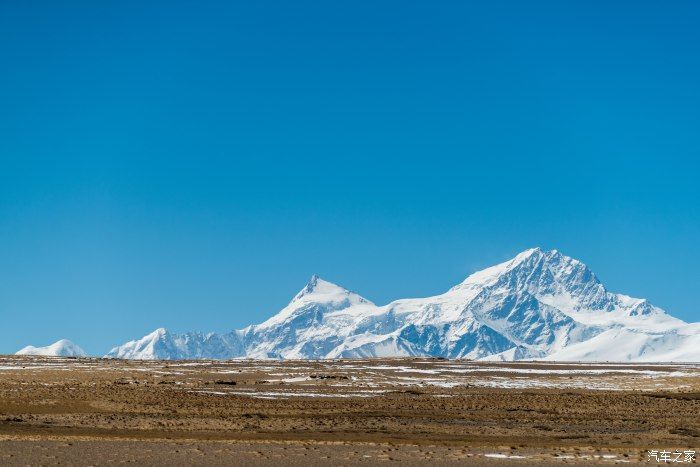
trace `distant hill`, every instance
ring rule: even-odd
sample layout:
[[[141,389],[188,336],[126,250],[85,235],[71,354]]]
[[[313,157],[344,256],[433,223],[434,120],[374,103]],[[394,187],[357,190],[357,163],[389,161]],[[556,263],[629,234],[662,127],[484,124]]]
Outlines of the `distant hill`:
[[[75,357],[83,357],[87,355],[83,349],[69,340],[65,339],[62,339],[48,346],[42,347],[27,346],[17,352],[16,355],[29,355],[52,356]]]

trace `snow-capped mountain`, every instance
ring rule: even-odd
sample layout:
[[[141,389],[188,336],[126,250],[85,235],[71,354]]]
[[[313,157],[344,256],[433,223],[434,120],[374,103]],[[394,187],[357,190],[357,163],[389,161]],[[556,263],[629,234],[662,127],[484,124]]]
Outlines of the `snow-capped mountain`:
[[[159,329],[139,340],[132,341],[111,350],[106,357],[138,359],[231,358],[242,357],[265,358],[342,358],[398,356],[430,356],[498,360],[537,359],[560,360],[657,361],[700,361],[700,324],[686,324],[643,300],[609,292],[584,263],[554,251],[544,251],[536,248],[524,251],[511,260],[475,273],[443,294],[427,298],[403,299],[380,307],[348,290],[314,276],[284,309],[263,323],[225,334],[201,333],[172,334],[164,329]]]
[[[86,352],[80,347],[69,340],[65,339],[62,339],[52,344],[44,347],[35,347],[30,345],[25,347],[18,351],[15,355],[27,355],[50,356],[73,357],[83,357],[87,356]]]

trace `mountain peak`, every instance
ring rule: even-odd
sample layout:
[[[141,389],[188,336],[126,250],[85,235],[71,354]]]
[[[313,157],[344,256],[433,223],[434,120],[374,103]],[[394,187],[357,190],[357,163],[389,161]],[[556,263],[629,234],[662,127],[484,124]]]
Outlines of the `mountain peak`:
[[[254,326],[257,330],[266,328],[286,322],[290,318],[306,313],[310,310],[315,310],[322,309],[327,311],[343,309],[351,307],[355,305],[364,304],[373,305],[372,303],[360,296],[340,286],[325,280],[314,274],[306,285],[289,303],[284,309],[264,322]]]
[[[148,334],[144,336],[141,340],[144,341],[153,341],[161,339],[168,335],[168,331],[165,327],[161,327],[154,330]]]
[[[351,294],[351,292],[344,288],[338,285],[325,280],[314,274],[303,289],[294,297],[293,301],[295,301],[313,295]]]
[[[553,293],[557,286],[575,294],[581,291],[599,296],[605,293],[605,289],[595,275],[584,263],[561,253],[557,250],[543,250],[539,246],[522,251],[510,260],[501,263],[474,273],[450,290],[468,290],[475,293],[482,288],[494,285],[500,281],[504,281],[514,287],[521,287],[537,290],[544,294]]]
[[[306,288],[311,290],[315,289],[318,285],[319,281],[323,282],[327,282],[322,280],[317,274],[313,274],[308,282],[306,286]]]
[[[539,247],[534,247],[525,250],[519,253],[513,260],[513,261],[526,259],[534,255],[538,255],[544,253],[544,251]],[[554,251],[556,250],[551,250]]]
[[[484,286],[497,280],[500,276],[532,258],[539,258],[546,254],[540,247],[535,247],[523,251],[518,254],[512,259],[476,272],[471,274],[461,283],[450,290],[471,289],[476,286]]]

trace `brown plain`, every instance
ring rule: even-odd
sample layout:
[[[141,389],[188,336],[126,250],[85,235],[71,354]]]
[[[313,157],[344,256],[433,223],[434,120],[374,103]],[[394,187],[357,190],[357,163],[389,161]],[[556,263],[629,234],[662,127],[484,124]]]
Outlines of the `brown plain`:
[[[155,362],[0,356],[0,465],[107,464],[118,463],[214,465],[223,464],[252,465],[348,465],[384,462],[456,464],[557,464],[583,461],[603,463],[648,461],[648,450],[700,450],[700,365],[655,364],[645,365],[604,364],[490,363],[428,359],[385,359],[322,361],[159,361]]]

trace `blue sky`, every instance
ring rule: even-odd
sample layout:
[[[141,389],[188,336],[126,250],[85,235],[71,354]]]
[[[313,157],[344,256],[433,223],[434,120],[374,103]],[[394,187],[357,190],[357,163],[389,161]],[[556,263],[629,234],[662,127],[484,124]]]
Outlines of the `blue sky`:
[[[611,290],[644,297],[686,321],[700,321],[697,287],[700,282],[700,85],[700,3],[678,2],[361,2],[57,2],[3,1],[0,14],[0,352],[13,352],[26,344],[45,345],[65,336],[96,354],[160,326],[183,330],[225,331],[263,320],[283,306],[316,273],[378,302],[442,292],[473,271],[504,260],[529,247],[556,248],[587,263]]]

